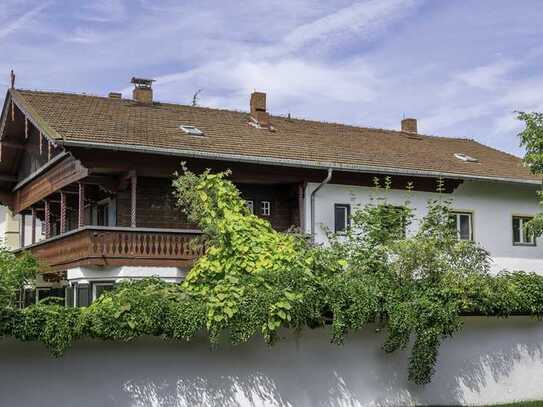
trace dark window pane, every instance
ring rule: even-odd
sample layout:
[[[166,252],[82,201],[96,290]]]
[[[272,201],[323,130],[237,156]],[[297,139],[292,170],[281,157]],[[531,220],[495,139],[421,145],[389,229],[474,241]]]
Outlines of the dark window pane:
[[[349,225],[350,207],[349,205],[345,205],[335,204],[335,211],[334,215],[335,219],[335,232],[341,232],[347,229]]]
[[[85,307],[89,305],[90,301],[89,300],[89,285],[87,284],[78,284],[77,289],[77,306],[81,307]]]
[[[469,240],[471,239],[470,228],[470,216],[465,214],[460,214],[462,215],[459,215],[460,226],[459,231],[461,241],[462,240]]]

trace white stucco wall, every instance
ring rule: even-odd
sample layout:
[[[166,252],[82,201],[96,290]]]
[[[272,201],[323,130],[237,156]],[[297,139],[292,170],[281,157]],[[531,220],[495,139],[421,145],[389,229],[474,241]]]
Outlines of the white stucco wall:
[[[79,267],[68,269],[66,280],[70,282],[87,283],[91,281],[97,281],[110,280],[118,282],[127,279],[137,279],[149,277],[159,277],[168,282],[177,283],[182,281],[186,274],[186,269],[175,267],[148,267],[126,266],[120,266],[116,267]]]
[[[536,193],[540,187],[477,181],[465,181],[451,194],[442,194],[446,198],[452,198],[453,208],[459,211],[468,211],[473,213],[473,223],[474,239],[489,251],[494,260],[492,268],[495,273],[504,268],[517,270],[532,271],[543,274],[543,239],[538,239],[536,247],[513,245],[512,219],[513,215],[533,216],[541,210]],[[418,221],[427,213],[426,204],[429,199],[438,197],[437,193],[420,192],[416,191],[409,193],[403,190],[395,190],[376,192],[376,188],[330,184],[317,191],[315,202],[316,242],[326,243],[326,237],[323,227],[334,228],[334,204],[351,204],[353,210],[359,205],[364,205],[370,202],[372,197],[386,196],[390,204],[401,205],[409,198],[416,218],[410,230],[416,229]],[[319,184],[312,183],[307,185],[306,194],[305,221],[306,231],[310,233],[310,194]]]
[[[442,344],[435,376],[431,384],[423,387],[407,383],[407,352],[385,354],[380,348],[386,335],[370,328],[362,333],[350,335],[343,346],[330,345],[329,332],[324,329],[304,331],[299,339],[290,335],[270,349],[259,339],[237,347],[224,347],[212,351],[203,339],[188,343],[166,342],[152,337],[128,344],[115,342],[85,341],[78,343],[61,359],[51,359],[41,345],[0,339],[0,405],[53,407],[64,406],[168,407],[179,406],[276,406],[280,407],[329,406],[368,406],[490,404],[520,400],[543,399],[543,323],[524,317],[506,319],[471,317],[465,319],[465,327],[459,334]]]
[[[20,247],[21,217],[21,215],[17,215],[13,216],[7,207],[0,205],[0,242],[10,249],[16,249]],[[25,245],[30,245],[32,241],[32,217],[28,215],[25,218]],[[44,236],[42,230],[42,223],[38,218],[36,221],[36,241],[44,240]]]

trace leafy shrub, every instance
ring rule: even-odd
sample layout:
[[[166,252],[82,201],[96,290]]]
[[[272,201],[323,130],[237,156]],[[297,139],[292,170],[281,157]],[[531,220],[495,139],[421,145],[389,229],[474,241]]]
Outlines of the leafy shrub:
[[[199,224],[206,237],[206,253],[197,261],[182,284],[170,284],[155,278],[120,283],[115,290],[104,294],[87,308],[69,308],[44,302],[22,310],[14,308],[15,298],[13,294],[35,271],[35,261],[26,255],[19,259],[7,252],[0,253],[0,335],[10,335],[24,341],[42,341],[54,356],[60,356],[80,336],[127,341],[142,336],[150,335],[189,341],[196,335],[206,333],[213,345],[226,341],[235,345],[261,334],[268,343],[278,340],[278,330],[283,327],[298,329],[331,323],[332,343],[341,344],[349,333],[362,329],[369,323],[378,322],[384,326],[387,334],[383,349],[387,352],[410,348],[408,377],[413,383],[424,384],[431,380],[442,339],[455,334],[462,326],[461,314],[470,313],[504,316],[523,313],[540,317],[543,311],[543,276],[518,272],[504,272],[495,277],[489,274],[489,254],[473,242],[458,241],[450,223],[450,203],[442,198],[428,203],[428,213],[410,236],[404,232],[414,218],[408,202],[400,208],[390,205],[384,197],[354,211],[350,228],[341,234],[329,234],[330,245],[324,247],[310,245],[304,236],[275,232],[269,223],[249,213],[235,186],[224,178],[228,173],[196,175],[187,171],[174,181],[176,199],[190,220]]]

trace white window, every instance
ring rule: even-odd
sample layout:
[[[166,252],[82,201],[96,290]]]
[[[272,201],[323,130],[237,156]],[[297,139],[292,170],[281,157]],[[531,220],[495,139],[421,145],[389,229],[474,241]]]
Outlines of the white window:
[[[513,245],[520,245],[535,246],[536,242],[533,234],[528,232],[525,227],[526,225],[533,218],[529,217],[514,216],[512,224],[513,226]]]
[[[113,290],[114,288],[114,283],[112,282],[100,282],[98,283],[93,283],[92,286],[92,300],[94,301],[100,297],[104,292]]]
[[[203,132],[201,130],[194,126],[188,125],[180,125],[179,128],[185,132],[187,134],[194,136],[200,137],[204,137],[205,136]]]
[[[266,216],[270,216],[271,214],[271,202],[269,201],[261,201],[261,215]]]
[[[460,240],[473,240],[473,232],[472,213],[466,212],[453,212],[451,215],[451,223],[453,227],[457,234],[457,238]]]
[[[478,159],[463,153],[455,153],[454,156],[458,159],[465,162],[478,162]]]
[[[345,231],[350,225],[350,204],[334,204],[334,229],[336,233]]]
[[[254,201],[252,200],[247,200],[246,203],[247,208],[249,209],[250,213],[254,214]]]

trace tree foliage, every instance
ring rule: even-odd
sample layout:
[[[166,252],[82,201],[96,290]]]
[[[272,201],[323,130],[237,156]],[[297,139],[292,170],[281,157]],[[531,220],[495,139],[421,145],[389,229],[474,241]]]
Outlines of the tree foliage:
[[[29,284],[34,278],[37,270],[37,261],[30,255],[26,253],[17,256],[4,247],[0,247],[0,310],[10,307],[14,307],[20,291],[25,284]]]
[[[521,145],[526,151],[524,159],[525,164],[529,167],[532,173],[538,175],[543,176],[543,113],[533,112],[519,112],[517,118],[525,123],[525,127],[519,135]],[[526,225],[527,231],[535,236],[541,236],[543,233],[543,213],[541,211]],[[539,199],[543,207],[543,195],[542,191],[538,191]]]
[[[229,332],[239,340],[246,340],[259,330],[269,343],[273,340],[278,329],[283,326],[300,327],[307,323],[307,318],[318,314],[319,309],[311,309],[318,286],[312,270],[312,257],[305,240],[297,235],[280,233],[274,230],[269,222],[251,214],[235,186],[224,178],[228,173],[211,174],[208,170],[199,176],[186,170],[184,175],[173,182],[179,207],[184,208],[189,220],[198,224],[208,239],[206,254],[197,261],[183,284],[186,291],[198,296],[208,307],[206,326],[213,340],[220,337],[221,332]],[[260,304],[253,304],[249,308],[247,301],[257,296]]]

